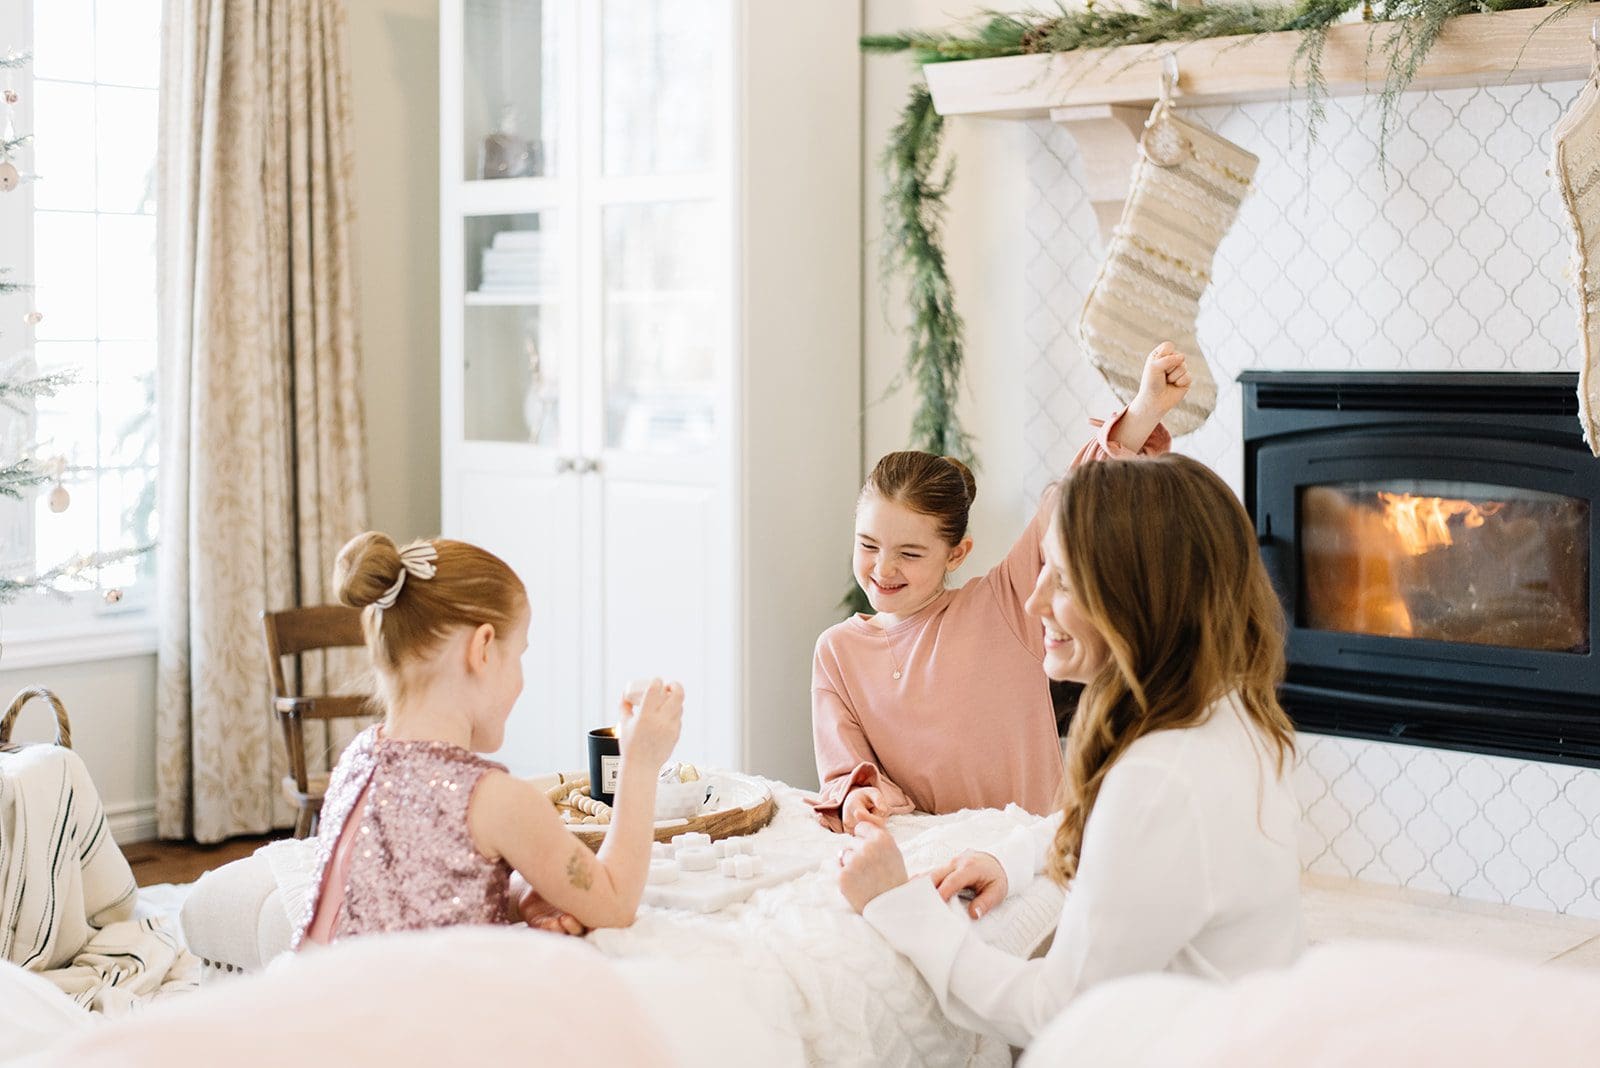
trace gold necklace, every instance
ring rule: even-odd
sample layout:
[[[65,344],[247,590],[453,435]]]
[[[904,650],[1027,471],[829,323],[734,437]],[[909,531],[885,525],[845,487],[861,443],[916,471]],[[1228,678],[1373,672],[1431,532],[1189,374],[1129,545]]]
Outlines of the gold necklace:
[[[887,630],[882,631],[893,668],[892,678],[895,680],[900,680],[902,676],[902,672],[894,651],[892,641]]]

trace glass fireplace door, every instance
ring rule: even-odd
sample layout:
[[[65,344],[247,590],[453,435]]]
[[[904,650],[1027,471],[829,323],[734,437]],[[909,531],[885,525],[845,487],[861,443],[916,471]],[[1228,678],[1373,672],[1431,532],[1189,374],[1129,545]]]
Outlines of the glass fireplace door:
[[[1590,645],[1589,584],[1590,505],[1585,499],[1513,486],[1418,477],[1311,484],[1298,486],[1298,568],[1300,583],[1296,624],[1317,630],[1465,643],[1554,652],[1587,653]]]

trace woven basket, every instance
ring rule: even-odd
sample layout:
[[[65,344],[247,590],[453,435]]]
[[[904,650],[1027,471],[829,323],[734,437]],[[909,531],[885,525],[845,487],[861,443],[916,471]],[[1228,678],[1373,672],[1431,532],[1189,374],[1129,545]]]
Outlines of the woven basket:
[[[40,698],[48,702],[53,708],[56,722],[56,744],[71,749],[71,730],[68,714],[61,700],[49,689],[38,686],[25,688],[16,695],[0,719],[0,746],[9,746],[11,734],[14,724],[23,707],[33,698]]]

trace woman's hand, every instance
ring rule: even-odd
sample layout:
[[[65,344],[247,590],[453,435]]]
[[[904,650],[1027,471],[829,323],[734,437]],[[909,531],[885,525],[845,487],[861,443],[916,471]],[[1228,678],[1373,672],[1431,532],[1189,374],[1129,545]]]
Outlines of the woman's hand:
[[[907,882],[908,877],[902,853],[892,837],[877,823],[864,823],[858,828],[857,841],[840,853],[840,890],[856,913],[863,912],[868,903],[881,894]]]
[[[588,929],[572,915],[553,906],[534,890],[519,873],[513,871],[508,896],[513,905],[513,914],[532,928],[554,933],[577,936],[586,934]]]
[[[854,834],[860,824],[867,823],[880,827],[884,826],[887,814],[881,790],[875,787],[855,787],[849,791],[841,808],[841,818],[846,834]]]
[[[972,892],[974,895],[968,906],[969,915],[976,921],[1004,901],[1008,891],[1008,881],[1003,865],[990,853],[966,851],[948,863],[928,873],[939,891],[941,898],[947,902],[961,892]]]
[[[1159,422],[1181,402],[1188,391],[1191,383],[1191,376],[1186,364],[1187,357],[1170,342],[1163,342],[1150,353],[1143,366],[1139,393],[1128,407]]]
[[[680,683],[664,683],[658,677],[645,684],[634,684],[624,696],[619,706],[618,737],[622,756],[657,771],[671,755],[680,734],[684,693]]]

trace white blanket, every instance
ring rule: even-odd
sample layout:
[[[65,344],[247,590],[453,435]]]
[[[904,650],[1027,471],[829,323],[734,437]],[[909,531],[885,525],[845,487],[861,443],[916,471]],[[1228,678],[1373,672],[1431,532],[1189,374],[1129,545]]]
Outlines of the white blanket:
[[[818,869],[792,882],[757,893],[750,901],[707,915],[645,906],[632,928],[595,931],[586,941],[623,966],[664,961],[681,962],[698,973],[734,978],[768,1031],[797,1036],[811,1065],[1010,1066],[1012,1057],[1003,1041],[962,1029],[947,1019],[915,968],[852,911],[837,890],[836,855],[846,840],[821,828],[799,790],[769,781],[779,801],[777,816],[756,840],[761,851],[814,857]],[[1004,810],[974,810],[940,816],[917,815],[892,818],[889,829],[904,848],[911,873],[930,869],[966,849],[988,846],[1039,818],[1015,807]],[[976,923],[985,940],[1016,955],[1029,955],[1053,931],[1063,903],[1063,891],[1042,876]],[[296,917],[310,889],[308,874],[315,853],[312,843],[297,840],[265,846],[284,909]]]
[[[772,1021],[791,1019],[812,1065],[1010,1066],[1011,1054],[1004,1042],[963,1029],[945,1017],[934,996],[913,966],[854,913],[838,892],[836,856],[844,839],[821,828],[798,790],[770,782],[779,799],[779,813],[758,838],[760,850],[816,857],[819,869],[792,882],[758,893],[750,902],[706,915],[646,907],[631,928],[595,931],[588,940],[611,958],[657,956],[696,961],[742,977],[746,990]],[[1014,807],[1004,811],[976,810],[941,816],[895,817],[889,830],[901,844],[913,874],[935,866],[965,849],[989,845],[1039,818]],[[1063,903],[1062,890],[1041,877],[980,921],[977,930],[989,941],[1021,956],[1030,953],[1053,929]]]
[[[81,759],[70,750],[50,744],[0,748],[0,959],[44,976],[85,1008],[114,1013],[126,1010],[136,999],[152,995],[169,981],[192,988],[198,972],[170,921],[157,917],[135,918],[136,888],[130,867],[111,837],[100,798]]]

